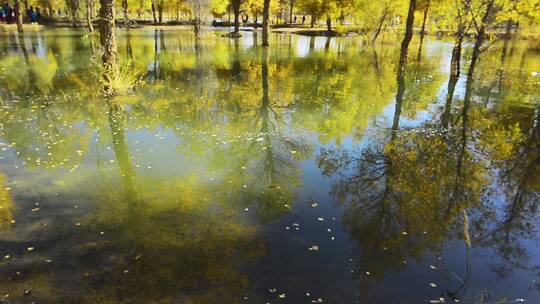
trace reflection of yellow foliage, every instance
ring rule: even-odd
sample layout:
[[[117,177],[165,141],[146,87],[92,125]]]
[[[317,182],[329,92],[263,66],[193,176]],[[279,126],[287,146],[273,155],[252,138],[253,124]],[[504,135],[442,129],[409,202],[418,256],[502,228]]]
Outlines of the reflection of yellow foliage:
[[[13,216],[12,212],[14,207],[9,190],[5,186],[5,176],[0,173],[0,231],[6,229],[10,226],[11,221],[13,220]]]
[[[111,303],[117,303],[116,299],[118,291],[128,292],[135,298],[139,299],[160,297],[164,300],[189,290],[189,295],[185,294],[182,303],[217,303],[219,299],[226,303],[232,302],[236,295],[244,292],[248,284],[248,276],[237,269],[237,266],[261,255],[263,248],[260,243],[254,241],[254,228],[246,225],[236,220],[237,209],[227,202],[219,202],[220,195],[212,192],[201,186],[200,180],[195,176],[190,176],[180,179],[158,179],[136,176],[132,181],[134,186],[123,182],[124,191],[102,191],[97,199],[100,203],[94,222],[103,227],[118,227],[113,233],[117,244],[124,244],[126,249],[124,254],[137,257],[132,265],[135,269],[133,280],[127,280],[120,270],[118,277],[107,275],[110,284],[104,284],[105,288],[89,295],[89,299],[101,299],[105,296]],[[204,290],[197,289],[201,284],[207,286]]]

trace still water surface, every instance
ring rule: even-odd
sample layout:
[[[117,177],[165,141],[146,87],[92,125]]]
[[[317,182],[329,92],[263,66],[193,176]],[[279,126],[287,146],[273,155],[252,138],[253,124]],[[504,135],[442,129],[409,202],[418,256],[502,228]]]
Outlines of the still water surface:
[[[265,303],[430,303],[458,301],[462,303],[491,303],[502,300],[540,303],[540,255],[538,207],[540,194],[540,45],[514,39],[493,44],[482,56],[473,79],[460,78],[452,96],[448,96],[451,41],[426,39],[420,52],[417,40],[411,44],[402,105],[396,108],[399,36],[374,47],[362,45],[360,39],[273,35],[269,51],[260,48],[260,38],[249,32],[236,41],[220,37],[220,32],[207,32],[198,43],[189,31],[133,30],[119,32],[119,48],[122,61],[122,82],[129,92],[106,102],[100,95],[99,59],[85,33],[66,29],[27,32],[22,40],[13,33],[0,32],[0,303]],[[466,75],[472,45],[465,46],[462,75]]]

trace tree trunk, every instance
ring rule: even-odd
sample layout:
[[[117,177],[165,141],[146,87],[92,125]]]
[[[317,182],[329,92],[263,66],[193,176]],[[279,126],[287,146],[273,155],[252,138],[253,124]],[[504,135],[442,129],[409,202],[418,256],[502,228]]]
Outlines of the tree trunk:
[[[240,33],[239,32],[240,23],[239,25],[240,6],[240,0],[232,0],[233,11],[234,15],[234,33],[236,34]]]
[[[51,2],[49,0],[46,5],[47,6],[47,10],[48,12],[50,17],[53,18],[54,16],[54,14]]]
[[[78,20],[78,7],[79,5],[78,0],[69,0],[71,14],[72,20],[72,26],[75,27],[77,26]]]
[[[398,73],[404,71],[406,64],[408,52],[408,48],[413,35],[414,14],[416,6],[416,0],[410,0],[408,14],[406,24],[406,30],[404,38],[401,45],[400,56],[399,66]]]
[[[151,4],[151,8],[153,16],[154,25],[157,25],[158,24],[156,16],[156,0],[152,0]]]
[[[314,28],[316,21],[316,16],[314,10],[311,14],[311,28]]]
[[[129,20],[128,13],[128,1],[126,0],[122,0],[122,6],[124,18],[124,22],[128,21]]]
[[[20,2],[19,0],[15,0],[14,11],[16,21],[17,25],[17,29],[19,33],[23,33],[22,14],[21,16],[20,7]],[[22,43],[24,43],[23,41]]]
[[[258,30],[257,29],[258,15],[256,11],[254,13],[254,30]]]
[[[327,18],[326,22],[328,34],[330,35],[332,31],[332,20],[330,16],[327,16]]]
[[[294,4],[294,0],[288,0],[290,1],[289,14],[289,24],[292,24],[293,22],[293,12]]]
[[[91,0],[86,0],[86,20],[88,29],[91,34],[92,32],[93,34],[94,30],[91,18]]]
[[[163,21],[163,4],[161,0],[160,1],[157,6],[158,14],[158,23],[161,25]]]
[[[23,2],[24,6],[24,12],[25,13],[21,14],[21,19],[26,19],[28,21],[27,19],[29,18],[27,15],[27,13],[29,9],[29,4],[28,0],[24,0]],[[19,6],[20,8],[20,4],[19,2]]]
[[[407,59],[408,49],[411,40],[413,35],[414,14],[416,6],[416,0],[410,0],[407,19],[406,26],[406,30],[404,38],[401,45],[399,64],[397,74],[397,80],[398,88],[396,96],[394,117],[393,122],[392,129],[393,131],[392,136],[396,136],[394,132],[399,128],[400,115],[401,115],[403,99],[405,91],[405,71]]]
[[[386,23],[386,20],[388,16],[389,15],[387,10],[385,9],[379,21],[376,33],[371,41],[371,43],[375,43],[375,42],[379,36],[382,30],[383,25]]]
[[[428,0],[428,1],[424,10],[423,16],[423,20],[421,30],[421,38],[422,40],[425,34],[425,28],[428,14],[430,5],[430,1]]]
[[[267,46],[269,46],[269,41],[268,37],[269,31],[269,16],[270,4],[270,0],[264,0],[263,13],[263,20],[262,39],[262,45],[266,47]]]
[[[117,46],[115,32],[115,11],[114,0],[100,0],[100,42],[102,49],[102,60],[104,69],[103,73],[103,77],[105,84],[105,91],[107,94],[111,94],[115,92],[113,85],[114,82],[117,77]]]

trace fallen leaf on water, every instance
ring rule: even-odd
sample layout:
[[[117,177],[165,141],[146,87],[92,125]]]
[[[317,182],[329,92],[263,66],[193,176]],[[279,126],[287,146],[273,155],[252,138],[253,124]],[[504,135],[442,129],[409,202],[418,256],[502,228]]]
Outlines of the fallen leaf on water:
[[[31,246],[27,248],[27,252],[28,250],[29,252],[34,250],[34,248],[35,247]]]
[[[436,288],[437,286],[435,283],[431,283],[429,284],[432,288]]]

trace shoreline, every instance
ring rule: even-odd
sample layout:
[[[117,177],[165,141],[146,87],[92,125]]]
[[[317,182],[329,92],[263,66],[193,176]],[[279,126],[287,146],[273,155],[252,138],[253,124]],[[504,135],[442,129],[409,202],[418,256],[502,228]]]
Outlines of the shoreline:
[[[337,26],[329,33],[326,27],[292,26],[280,24],[271,26],[270,32],[281,34],[292,34],[305,36],[322,37],[348,37],[352,36],[363,35],[362,31],[358,27],[350,26]],[[137,29],[156,29],[169,30],[188,29],[192,27],[189,23],[179,23],[155,25],[148,21],[143,21],[135,21],[135,23],[128,28]],[[57,22],[48,22],[41,24],[23,24],[23,29],[27,29],[33,31],[54,28],[86,29],[85,23],[80,23],[74,28],[71,23],[63,21]],[[512,37],[517,31],[519,39],[532,40],[540,40],[540,33],[528,33],[514,30],[511,35]],[[425,36],[441,37],[451,37],[453,33],[446,31],[436,30],[438,31],[426,31]],[[495,36],[501,38],[505,38],[506,34],[503,30],[496,28],[485,32],[490,36]],[[214,26],[210,25],[203,27],[210,31],[229,31],[233,26]],[[17,24],[0,24],[0,33],[8,31],[17,31]],[[240,26],[240,32],[254,32],[254,26]],[[123,29],[127,27],[120,22],[117,23],[117,28]],[[420,34],[420,28],[414,28],[415,34]],[[398,31],[401,29],[390,29],[386,32],[393,32]],[[98,25],[95,21],[94,25],[97,30]],[[473,37],[473,33],[466,36]],[[262,30],[258,26],[257,31]]]

